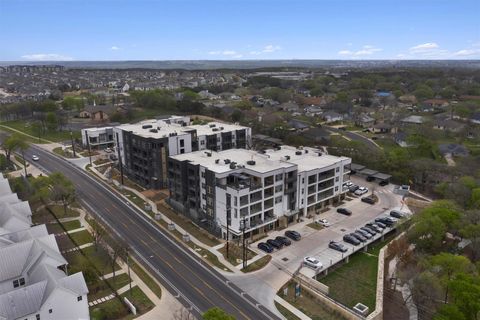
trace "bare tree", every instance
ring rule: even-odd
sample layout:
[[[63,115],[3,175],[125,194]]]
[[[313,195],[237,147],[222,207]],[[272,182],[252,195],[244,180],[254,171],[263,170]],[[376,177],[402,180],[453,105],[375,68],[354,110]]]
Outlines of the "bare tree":
[[[128,245],[122,240],[118,240],[111,238],[111,241],[109,241],[110,260],[112,271],[112,275],[115,282],[115,271],[116,263],[117,259],[121,259],[125,261],[126,261],[126,257],[128,253]]]
[[[89,221],[89,223],[91,227],[93,240],[95,248],[95,251],[98,251],[98,246],[106,234],[106,231],[101,224],[100,224],[95,220],[93,219]]]

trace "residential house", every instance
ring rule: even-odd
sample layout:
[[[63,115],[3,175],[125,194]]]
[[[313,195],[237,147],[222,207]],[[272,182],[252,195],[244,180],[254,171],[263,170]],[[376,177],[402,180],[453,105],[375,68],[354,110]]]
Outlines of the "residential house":
[[[455,132],[459,132],[465,128],[465,124],[459,122],[452,119],[448,119],[444,120],[436,120],[434,123],[433,128],[436,129],[446,131]]]
[[[425,118],[422,116],[414,115],[410,115],[399,121],[404,125],[420,125],[424,123],[425,122]]]
[[[304,131],[310,128],[310,124],[300,120],[294,119],[290,119],[287,124],[289,125],[292,131]]]
[[[452,156],[461,157],[465,157],[469,155],[469,150],[464,146],[460,144],[448,143],[446,144],[441,144],[438,146],[439,150],[440,153],[444,156],[448,154],[451,154]]]
[[[311,128],[301,133],[303,134],[300,134],[308,139],[313,141],[318,144],[323,144],[327,142],[330,138],[331,132],[323,128],[317,127],[313,128]]]
[[[375,119],[366,114],[361,114],[355,121],[355,125],[364,128],[369,128],[373,126],[375,122]]]
[[[480,112],[475,112],[477,113],[473,113],[471,117],[469,119],[470,122],[476,124],[480,124]]]
[[[448,107],[449,105],[449,104],[448,100],[442,99],[429,99],[424,101],[423,100],[423,105],[428,106],[434,108],[439,108]]]
[[[330,123],[334,122],[341,121],[344,119],[344,116],[334,111],[325,111],[321,116],[324,121],[325,119],[325,122]]]
[[[374,125],[368,128],[370,132],[374,133],[385,134],[396,133],[397,131],[397,127],[391,124],[382,122],[380,123],[374,124]]]
[[[404,132],[398,132],[394,134],[394,140],[399,146],[404,147],[409,147],[410,145],[407,141],[407,134]]]
[[[86,106],[79,114],[80,119],[81,118],[88,118],[96,122],[108,122],[110,118],[110,117],[115,111],[115,107],[114,107],[110,105],[89,105],[91,106]]]
[[[280,104],[276,107],[282,110],[293,113],[294,112],[300,112],[301,110],[301,109],[297,103],[291,101]]]

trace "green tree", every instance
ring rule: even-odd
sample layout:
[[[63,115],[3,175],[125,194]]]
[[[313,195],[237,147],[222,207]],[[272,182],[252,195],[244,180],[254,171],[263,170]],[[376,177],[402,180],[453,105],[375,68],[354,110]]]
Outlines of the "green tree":
[[[48,188],[50,192],[50,199],[55,202],[60,202],[64,209],[64,213],[66,216],[68,206],[75,201],[75,188],[72,182],[66,178],[63,174],[57,172],[52,174],[48,178],[48,184],[47,188]]]
[[[422,212],[414,218],[415,223],[409,231],[408,233],[408,237],[411,243],[415,244],[417,250],[427,252],[432,252],[434,253],[439,252],[442,247],[443,242],[447,228],[443,221],[437,216],[430,214],[426,214]]]
[[[239,122],[243,120],[244,119],[244,115],[243,112],[237,109],[236,110],[235,109],[231,115],[231,118],[233,122]]]
[[[226,313],[225,311],[217,307],[215,307],[208,310],[202,315],[202,319],[207,320],[235,320],[235,317]]]
[[[22,145],[23,147],[24,139],[18,134],[14,134],[4,139],[0,147],[4,150],[6,159],[7,159],[7,162],[11,163],[11,155],[14,151],[19,149]]]
[[[52,132],[57,130],[58,126],[58,120],[56,114],[52,112],[48,112],[46,116],[46,124],[47,130]]]
[[[448,304],[446,305],[441,306],[438,312],[434,317],[433,319],[436,320],[466,320],[466,319],[463,313],[459,310],[457,306]]]
[[[453,303],[463,314],[467,320],[475,320],[479,318],[480,314],[480,278],[478,275],[464,274],[459,273],[455,279],[450,282],[451,294],[453,299]]]

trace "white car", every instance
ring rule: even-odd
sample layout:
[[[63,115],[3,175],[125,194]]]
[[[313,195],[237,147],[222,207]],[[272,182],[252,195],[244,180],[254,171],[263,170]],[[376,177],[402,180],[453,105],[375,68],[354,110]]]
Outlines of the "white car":
[[[114,151],[110,148],[107,148],[106,147],[105,152],[110,153]]]
[[[343,184],[343,185],[347,187],[349,187],[353,186],[353,182],[349,181],[348,181]]]
[[[315,223],[319,224],[324,227],[328,227],[332,225],[327,221],[329,220],[323,219],[318,219],[320,220],[316,220]]]
[[[38,161],[39,159],[40,158],[36,155],[32,155],[32,160],[34,161]]]
[[[354,193],[355,195],[359,195],[359,196],[364,194],[368,192],[368,188],[366,187],[361,187],[357,189]]]
[[[323,268],[323,266],[321,262],[315,258],[313,257],[308,256],[306,257],[305,257],[303,262],[304,264],[304,265],[316,270],[319,269]]]

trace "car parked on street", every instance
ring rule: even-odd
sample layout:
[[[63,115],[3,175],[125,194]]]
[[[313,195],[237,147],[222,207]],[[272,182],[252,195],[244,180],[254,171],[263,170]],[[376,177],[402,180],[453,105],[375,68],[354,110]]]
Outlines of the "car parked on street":
[[[372,205],[375,204],[375,199],[373,197],[369,196],[367,197],[363,197],[362,196],[361,201]]]
[[[276,240],[272,239],[269,239],[265,242],[268,244],[273,247],[277,249],[281,249],[283,247],[283,243],[280,242]]]
[[[323,266],[321,262],[317,259],[313,257],[308,256],[304,258],[304,265],[309,267],[315,270],[317,270],[323,268]]]
[[[320,220],[316,220],[315,223],[320,225],[324,227],[328,227],[332,225],[328,222],[328,220],[326,219],[318,219]]]
[[[289,238],[293,240],[298,241],[301,239],[301,236],[299,232],[292,230],[289,230],[285,231],[284,235]]]
[[[330,241],[329,244],[329,248],[330,248],[343,253],[348,251],[348,249],[341,243],[333,241]]]
[[[274,250],[274,248],[268,244],[264,242],[261,242],[257,245],[258,249],[259,249],[263,251],[268,253],[272,253]]]
[[[343,240],[346,242],[356,246],[359,245],[360,245],[360,241],[355,237],[351,235],[347,234],[348,235],[344,235]]]
[[[278,236],[274,239],[277,241],[281,243],[285,246],[289,246],[291,245],[291,241],[287,238],[283,236]]]
[[[348,216],[352,215],[352,211],[348,210],[350,209],[342,208],[338,208],[337,211],[337,213],[343,214]]]

